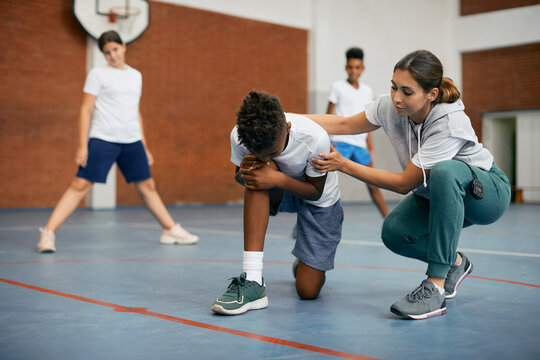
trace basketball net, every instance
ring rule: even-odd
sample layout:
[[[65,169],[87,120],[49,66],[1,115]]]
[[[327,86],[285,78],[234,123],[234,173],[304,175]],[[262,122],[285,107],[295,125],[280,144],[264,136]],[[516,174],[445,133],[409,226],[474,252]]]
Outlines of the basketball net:
[[[135,7],[131,6],[115,6],[110,9],[108,15],[108,20],[110,24],[115,24],[122,39],[130,38],[132,27],[134,21],[141,12],[141,10]]]

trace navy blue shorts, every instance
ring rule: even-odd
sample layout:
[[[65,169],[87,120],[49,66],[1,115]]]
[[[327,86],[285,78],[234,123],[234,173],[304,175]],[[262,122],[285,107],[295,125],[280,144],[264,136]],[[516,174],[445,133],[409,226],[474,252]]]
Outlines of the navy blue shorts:
[[[145,149],[141,141],[126,144],[120,143],[112,143],[99,139],[91,138],[88,143],[88,157],[86,167],[79,167],[76,176],[88,180],[92,182],[105,183],[108,174],[112,165],[116,162],[127,183],[143,181],[152,177]]]
[[[291,253],[305,264],[320,271],[327,271],[334,268],[334,260],[337,247],[341,239],[342,225],[344,216],[340,199],[334,205],[327,207],[319,207],[308,203],[304,200],[291,194],[283,190],[283,197],[277,212],[282,212],[297,213],[297,236],[295,246]]]
[[[364,165],[368,165],[372,160],[371,155],[367,149],[360,147],[355,146],[348,143],[340,142],[335,142],[334,145],[336,149],[342,156],[355,162]]]

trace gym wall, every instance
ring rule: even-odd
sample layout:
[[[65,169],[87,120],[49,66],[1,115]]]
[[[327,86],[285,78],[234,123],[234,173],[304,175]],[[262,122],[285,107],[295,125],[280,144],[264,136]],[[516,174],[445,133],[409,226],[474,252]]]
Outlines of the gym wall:
[[[230,153],[229,133],[235,122],[235,113],[245,95],[251,90],[264,90],[277,95],[282,101],[285,111],[305,113],[307,109],[307,72],[308,31],[256,21],[170,4],[151,2],[151,27],[135,42],[128,45],[127,62],[143,73],[143,91],[141,106],[149,148],[155,160],[152,170],[160,194],[166,204],[185,203],[220,203],[240,201],[243,197],[242,188],[233,181],[234,165],[229,161]],[[86,36],[72,15],[71,2],[58,0],[34,1],[7,0],[0,3],[0,38],[2,87],[0,94],[0,162],[2,189],[0,208],[53,207],[77,171],[73,160],[78,141],[78,115],[85,76]],[[117,184],[117,205],[141,204],[133,185],[127,185],[119,173]]]
[[[74,156],[78,141],[78,117],[82,96],[82,87],[85,79],[86,35],[77,23],[72,14],[70,1],[2,0],[0,4],[0,97],[0,179],[1,185],[0,208],[51,207],[56,203],[71,181],[76,171]]]
[[[482,138],[482,113],[503,111],[540,109],[540,99],[537,94],[540,93],[540,73],[537,68],[540,63],[540,43],[482,51],[462,53],[463,89],[463,99],[466,106],[466,111],[469,116],[479,138]]]
[[[460,15],[464,16],[483,13],[494,11],[503,10],[527,6],[535,5],[540,3],[538,0],[514,0],[510,1],[506,0],[460,0]]]

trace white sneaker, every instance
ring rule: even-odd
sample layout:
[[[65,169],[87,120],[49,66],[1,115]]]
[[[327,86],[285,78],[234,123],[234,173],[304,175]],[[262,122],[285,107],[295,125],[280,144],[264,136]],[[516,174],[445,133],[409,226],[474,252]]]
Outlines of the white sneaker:
[[[181,227],[180,223],[176,223],[170,230],[164,229],[162,235],[160,239],[160,243],[169,245],[176,244],[193,244],[199,241],[199,237],[190,233]]]
[[[51,231],[46,229],[40,228],[39,229],[41,233],[40,238],[40,240],[37,247],[38,247],[38,252],[41,253],[47,253],[54,252],[56,251],[55,244],[55,236],[54,232]]]

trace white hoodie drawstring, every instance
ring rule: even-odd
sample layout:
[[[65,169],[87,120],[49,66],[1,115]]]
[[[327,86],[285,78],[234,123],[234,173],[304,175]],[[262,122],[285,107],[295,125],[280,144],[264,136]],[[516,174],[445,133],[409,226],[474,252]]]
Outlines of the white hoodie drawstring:
[[[417,140],[418,146],[418,155],[420,164],[422,169],[423,177],[423,183],[425,189],[427,186],[426,175],[421,158],[421,151],[420,142],[421,136],[422,122],[419,126],[418,131],[418,142]],[[409,147],[409,152],[410,150],[410,145]]]
[[[407,133],[408,143],[409,157],[409,161],[412,160],[411,145],[410,126],[411,128],[410,122],[407,127]]]
[[[418,146],[418,155],[420,164],[422,169],[423,177],[423,183],[424,187],[427,187],[427,184],[425,171],[421,158],[421,149],[420,145],[421,133],[422,124],[423,123],[419,124],[418,133],[418,142],[417,140]],[[407,128],[408,148],[409,152],[409,160],[412,160],[411,143],[411,139],[410,128],[411,126],[409,122],[409,126]]]

